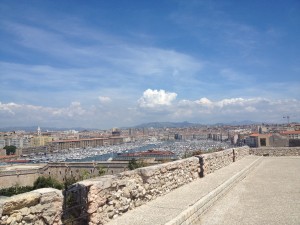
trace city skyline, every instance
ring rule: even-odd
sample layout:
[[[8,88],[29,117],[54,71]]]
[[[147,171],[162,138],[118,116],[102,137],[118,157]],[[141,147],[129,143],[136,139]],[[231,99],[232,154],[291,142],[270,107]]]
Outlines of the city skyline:
[[[288,115],[292,121],[300,121],[300,32],[298,28],[300,24],[300,2],[295,0],[269,2],[253,1],[184,1],[176,0],[154,1],[135,1],[130,4],[126,1],[91,1],[84,3],[80,1],[37,1],[9,1],[5,0],[0,2],[0,39],[2,44],[0,48],[0,121],[1,127],[37,125],[51,127],[80,127],[106,129],[107,128],[132,126],[153,121],[164,121],[177,122],[186,121],[203,124],[250,120],[257,122],[285,123]]]

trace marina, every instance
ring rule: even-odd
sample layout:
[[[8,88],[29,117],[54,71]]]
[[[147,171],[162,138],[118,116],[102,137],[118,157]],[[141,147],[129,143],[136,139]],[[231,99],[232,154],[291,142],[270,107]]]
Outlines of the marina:
[[[80,162],[103,161],[109,161],[114,159],[118,154],[123,153],[141,152],[150,150],[167,151],[171,151],[180,158],[184,157],[189,153],[200,150],[203,152],[207,151],[224,149],[232,147],[229,142],[222,142],[210,140],[193,140],[189,141],[163,141],[165,142],[157,141],[138,141],[130,143],[126,143],[118,145],[108,146],[104,146],[93,148],[75,148],[62,150],[61,152],[45,153],[33,154],[26,156],[21,157],[20,160],[25,160],[26,162],[35,163],[62,162]],[[11,162],[5,162],[8,163],[14,163],[13,161]]]

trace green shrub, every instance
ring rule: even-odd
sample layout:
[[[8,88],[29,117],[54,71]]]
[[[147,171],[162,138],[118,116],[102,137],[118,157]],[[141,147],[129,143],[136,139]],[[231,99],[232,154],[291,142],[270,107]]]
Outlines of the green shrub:
[[[59,189],[59,190],[63,189],[63,184],[58,181],[55,179],[51,177],[38,177],[36,181],[34,182],[33,189],[45,188],[49,187]]]
[[[69,186],[79,181],[78,180],[77,178],[72,175],[67,177],[65,177],[64,186],[65,189]]]
[[[29,186],[19,186],[17,185],[12,187],[0,189],[0,195],[4,196],[8,196],[8,197],[19,194],[28,192],[33,190],[33,187]]]
[[[133,170],[139,168],[147,166],[147,165],[144,161],[140,160],[138,161],[134,158],[133,158],[129,161],[128,166],[129,170]]]

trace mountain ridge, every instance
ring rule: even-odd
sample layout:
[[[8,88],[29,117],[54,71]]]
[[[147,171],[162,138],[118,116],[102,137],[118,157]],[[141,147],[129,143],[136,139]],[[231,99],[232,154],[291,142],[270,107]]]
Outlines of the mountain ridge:
[[[191,123],[187,121],[179,122],[154,122],[144,123],[133,126],[129,126],[123,127],[123,129],[134,128],[176,128],[193,127],[214,126],[223,126],[230,125],[234,126],[245,125],[257,124],[261,124],[260,122],[256,122],[248,120],[243,120],[245,121],[234,121],[227,123],[204,124],[196,123]],[[43,132],[46,131],[61,131],[72,130],[81,131],[88,130],[86,131],[99,130],[110,130],[108,129],[89,128],[79,127],[62,128],[52,127],[46,127],[40,126],[40,127]],[[30,132],[37,131],[38,126],[14,126],[10,127],[1,127],[0,130],[1,132],[18,131],[22,130],[23,131]]]

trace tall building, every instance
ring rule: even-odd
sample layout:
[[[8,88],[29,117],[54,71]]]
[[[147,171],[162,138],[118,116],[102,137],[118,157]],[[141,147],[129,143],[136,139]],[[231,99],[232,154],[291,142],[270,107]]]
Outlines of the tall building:
[[[37,135],[40,136],[41,136],[41,130],[39,126],[38,125],[37,131]]]

